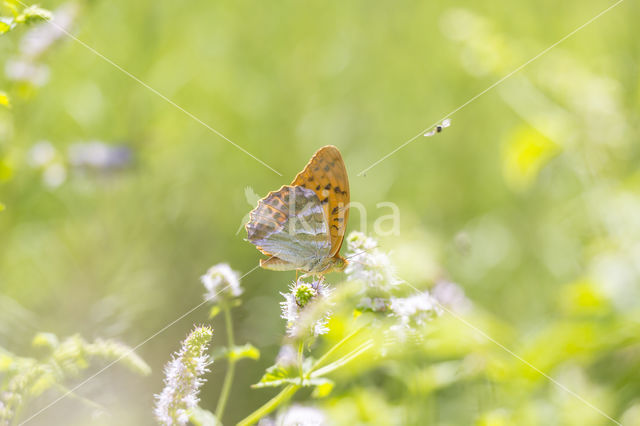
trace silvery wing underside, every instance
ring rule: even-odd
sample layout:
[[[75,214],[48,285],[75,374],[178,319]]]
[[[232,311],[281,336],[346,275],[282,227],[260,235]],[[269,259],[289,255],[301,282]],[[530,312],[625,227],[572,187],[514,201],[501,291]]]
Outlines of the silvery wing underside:
[[[265,254],[274,258],[264,262],[279,270],[310,270],[329,255],[331,248],[330,236],[324,209],[314,191],[300,186],[283,186],[280,190],[272,192],[258,202],[258,206],[250,213],[250,219],[246,226],[249,241]]]

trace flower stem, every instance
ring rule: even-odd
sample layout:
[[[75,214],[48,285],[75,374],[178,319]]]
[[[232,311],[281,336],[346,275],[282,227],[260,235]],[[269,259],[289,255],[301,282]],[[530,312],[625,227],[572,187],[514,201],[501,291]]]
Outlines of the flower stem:
[[[231,354],[228,357],[228,366],[223,384],[221,393],[218,402],[215,414],[217,419],[221,421],[231,388],[235,371],[235,366],[236,360]],[[235,346],[231,313],[230,308],[227,303],[223,307],[228,345],[228,350],[232,351]]]
[[[266,403],[237,424],[239,426],[248,426],[258,422],[262,418],[272,412],[273,410],[293,396],[300,386],[295,384],[291,384],[286,387],[277,395]]]
[[[310,377],[320,377],[341,367],[345,365],[349,362],[356,358],[368,350],[373,347],[374,340],[370,339],[359,346],[354,350],[348,354],[337,360],[331,363],[326,366],[311,372]]]
[[[302,338],[299,343],[298,352],[298,365],[300,377],[300,385],[302,385],[304,380],[303,361],[304,345],[304,341]]]
[[[364,324],[350,333],[342,339],[332,347],[316,361],[314,365],[312,366],[311,371],[318,369],[329,357],[339,349],[364,328]]]

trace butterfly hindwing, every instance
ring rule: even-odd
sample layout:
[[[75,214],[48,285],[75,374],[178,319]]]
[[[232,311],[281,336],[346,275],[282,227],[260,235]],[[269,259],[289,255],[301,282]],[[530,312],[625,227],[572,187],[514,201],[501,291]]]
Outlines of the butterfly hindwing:
[[[331,243],[326,216],[315,192],[300,186],[283,186],[280,190],[272,192],[258,202],[258,206],[250,213],[250,220],[246,226],[249,241],[265,254],[271,256],[273,266],[280,270],[304,269],[314,262],[329,255],[331,248]],[[265,265],[270,265],[268,260]]]
[[[350,192],[347,172],[341,154],[335,146],[330,145],[322,148],[317,151],[303,170],[296,177],[291,185],[310,189],[314,191],[324,210],[327,218],[329,228],[331,245],[329,255],[333,256],[338,253],[343,241],[349,212]]]

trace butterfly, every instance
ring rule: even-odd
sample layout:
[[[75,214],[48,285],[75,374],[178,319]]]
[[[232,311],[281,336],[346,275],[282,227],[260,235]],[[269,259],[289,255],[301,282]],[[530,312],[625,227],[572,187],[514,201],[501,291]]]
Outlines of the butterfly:
[[[258,201],[257,207],[251,212],[249,222],[245,225],[248,235],[248,241],[269,258],[260,260],[260,267],[267,269],[281,271],[295,270],[314,275],[343,270],[348,262],[339,253],[344,237],[349,211],[350,192],[347,171],[339,150],[334,146],[329,145],[321,148],[315,153],[302,171],[298,174],[290,185],[285,185]]]

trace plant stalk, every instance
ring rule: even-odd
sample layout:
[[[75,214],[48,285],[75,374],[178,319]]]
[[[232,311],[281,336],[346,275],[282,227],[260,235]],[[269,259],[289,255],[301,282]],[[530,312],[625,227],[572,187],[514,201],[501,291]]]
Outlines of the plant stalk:
[[[237,424],[239,426],[248,426],[254,424],[273,411],[273,410],[293,396],[300,386],[295,384],[291,384],[286,387],[277,395],[266,403]]]
[[[318,369],[328,358],[345,344],[353,337],[361,331],[365,326],[360,326],[354,330],[342,339],[332,347],[323,355],[318,359],[312,367],[311,371]]]
[[[236,359],[229,355],[228,358],[228,366],[223,384],[221,393],[218,402],[215,414],[217,419],[221,421],[230,392],[233,381],[235,370]],[[226,304],[223,308],[227,337],[228,350],[232,351],[235,346],[231,313],[230,307]]]
[[[303,363],[304,342],[302,338],[299,343],[298,352],[298,365],[300,377],[300,385],[304,384],[303,383],[304,378]]]

